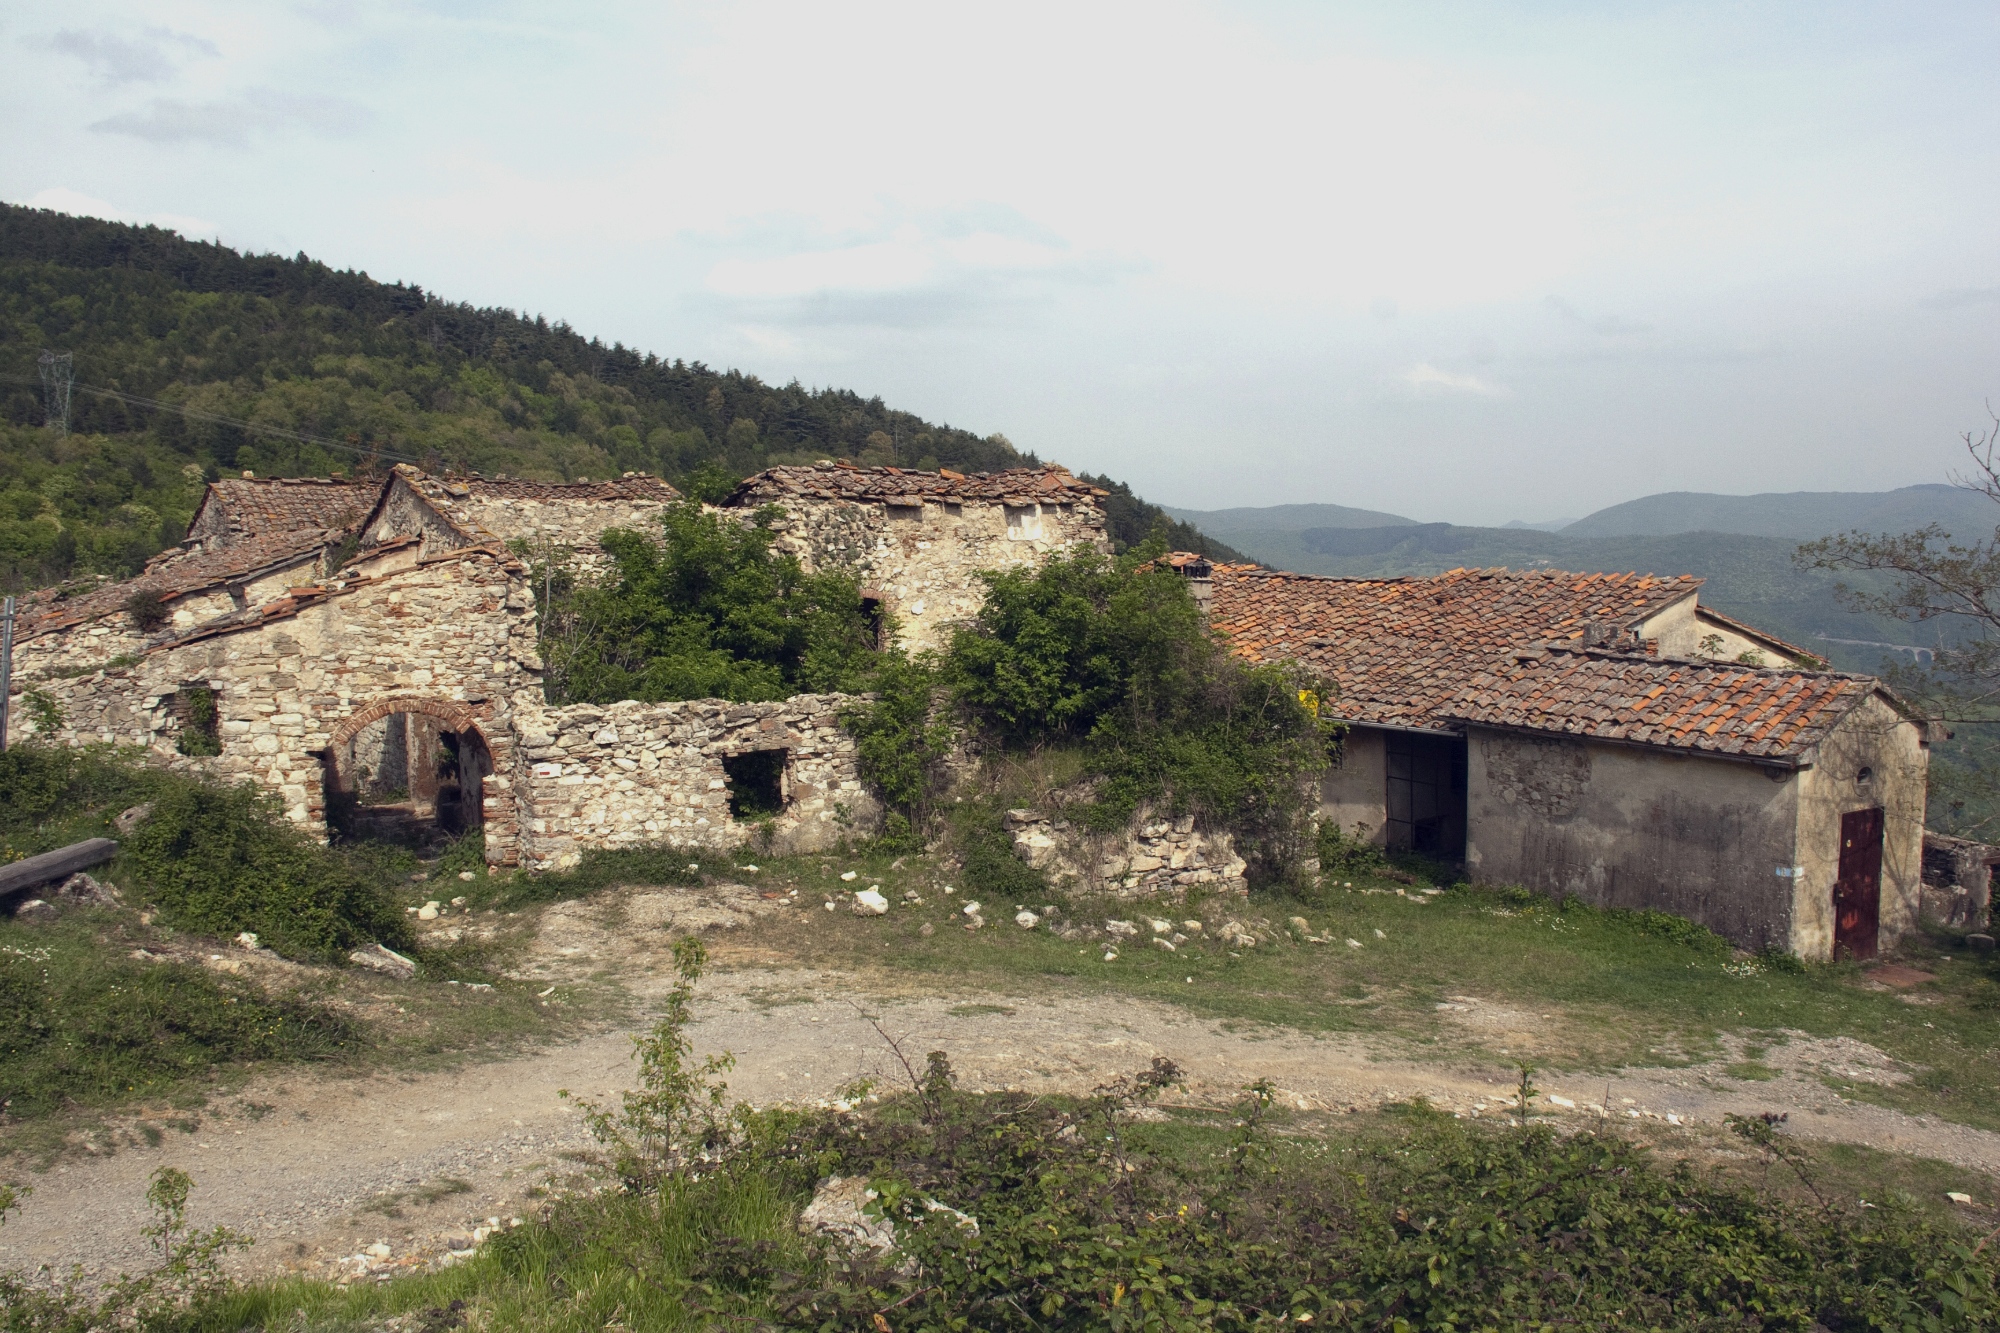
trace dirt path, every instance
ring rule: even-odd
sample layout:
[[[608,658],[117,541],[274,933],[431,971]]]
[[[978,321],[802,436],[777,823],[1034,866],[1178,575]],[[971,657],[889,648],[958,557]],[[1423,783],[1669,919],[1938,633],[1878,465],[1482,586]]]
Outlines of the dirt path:
[[[99,1277],[142,1266],[145,1179],[160,1164],[182,1166],[197,1180],[190,1215],[197,1225],[227,1224],[257,1238],[240,1263],[242,1272],[356,1273],[362,1265],[342,1260],[375,1243],[390,1247],[385,1269],[425,1263],[484,1220],[525,1215],[536,1205],[530,1191],[589,1143],[559,1088],[601,1098],[629,1085],[631,1042],[622,1031],[452,1072],[355,1078],[293,1075],[248,1088],[234,1105],[203,1113],[199,1131],[106,1158],[69,1160],[34,1180],[35,1196],[0,1232],[0,1268],[79,1265]],[[1513,1077],[1506,1068],[1442,1067],[1401,1060],[1383,1042],[1272,1029],[1233,1032],[1170,1007],[1094,994],[871,996],[866,980],[838,973],[744,967],[715,972],[704,982],[695,1037],[699,1049],[733,1052],[732,1092],[754,1104],[819,1101],[859,1076],[900,1085],[895,1056],[865,1016],[872,1013],[919,1063],[924,1051],[947,1049],[965,1088],[1083,1091],[1165,1054],[1187,1070],[1190,1102],[1223,1105],[1253,1078],[1271,1078],[1292,1107],[1334,1113],[1420,1096],[1460,1114],[1499,1114]],[[1748,1085],[1721,1077],[1718,1066],[1632,1071],[1614,1080],[1539,1078],[1558,1116],[1638,1119],[1672,1136],[1674,1121],[1701,1135],[1729,1112],[1789,1111],[1791,1130],[1812,1139],[1866,1144],[2000,1175],[2000,1135],[1840,1100],[1818,1076],[1897,1078],[1889,1063],[1861,1043],[1796,1040],[1763,1056],[1782,1076]],[[568,904],[549,913],[531,972],[546,977],[617,952],[615,931],[599,909]],[[656,896],[627,902],[620,920],[689,914]],[[1514,1018],[1474,997],[1458,997],[1469,1022]],[[660,972],[636,969],[641,992],[664,983]]]

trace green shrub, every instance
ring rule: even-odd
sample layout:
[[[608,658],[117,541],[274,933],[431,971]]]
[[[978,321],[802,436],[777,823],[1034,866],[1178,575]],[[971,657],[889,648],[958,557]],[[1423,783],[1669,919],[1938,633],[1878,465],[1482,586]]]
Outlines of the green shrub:
[[[408,929],[403,912],[383,887],[288,823],[272,798],[247,786],[227,788],[210,784],[178,783],[157,795],[153,812],[125,843],[119,864],[133,873],[176,926],[218,935],[252,930],[266,946],[292,957],[331,958],[372,939],[397,946],[407,941]]]
[[[1024,863],[1014,852],[1012,839],[1000,825],[997,813],[978,808],[958,821],[957,848],[961,864],[961,886],[970,894],[990,897],[994,903],[1041,902],[1047,899],[1050,890],[1045,875]]]
[[[941,784],[940,766],[955,739],[955,730],[945,713],[941,675],[935,659],[928,655],[911,658],[898,653],[885,653],[868,683],[875,699],[843,710],[841,722],[854,738],[861,777],[875,785],[888,805],[910,825],[920,829],[927,821],[932,797]]]
[[[81,1105],[103,1104],[147,1094],[206,1073],[213,1066],[247,1061],[327,1059],[353,1049],[360,1038],[350,1022],[336,1013],[301,1000],[266,996],[255,988],[186,964],[136,961],[108,953],[89,930],[15,929],[0,934],[0,1095],[10,1116],[29,1118]]]
[[[658,534],[611,530],[601,537],[616,573],[602,584],[581,583],[553,568],[538,569],[542,639],[552,703],[710,698],[753,702],[854,687],[867,675],[875,642],[853,577],[835,572],[806,573],[795,557],[774,550],[776,509],[761,510],[748,525],[710,513],[691,501],[664,509]]]
[[[1098,829],[1116,827],[1149,802],[1230,828],[1246,856],[1265,878],[1283,875],[1303,851],[1312,780],[1324,768],[1336,728],[1318,717],[1319,687],[1287,667],[1253,665],[1231,655],[1209,631],[1181,576],[1152,562],[1150,549],[1115,562],[1082,547],[1032,568],[983,573],[985,600],[973,623],[958,630],[939,662],[882,667],[882,695],[848,721],[864,741],[864,768],[892,803],[920,823],[942,777],[940,761],[953,738],[941,723],[931,672],[987,743],[1003,752],[1079,746],[1087,759],[1083,776],[1096,779],[1094,800],[1070,810],[1071,817]]]
[[[1330,821],[1320,824],[1317,840],[1317,853],[1322,874],[1329,877],[1379,874],[1391,868],[1387,853],[1358,833],[1347,833]]]

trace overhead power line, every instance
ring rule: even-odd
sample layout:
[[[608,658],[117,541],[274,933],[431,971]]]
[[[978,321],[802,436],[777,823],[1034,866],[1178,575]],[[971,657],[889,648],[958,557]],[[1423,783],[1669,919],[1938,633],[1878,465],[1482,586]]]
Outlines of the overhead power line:
[[[71,393],[74,381],[73,354],[68,352],[58,354],[44,348],[38,359],[38,367],[44,392],[45,423],[53,428],[59,437],[67,435],[70,411]]]
[[[66,430],[70,389],[154,410],[169,412],[190,420],[233,427],[252,434],[272,436],[363,456],[421,465],[424,460],[377,447],[361,445],[200,411],[152,398],[98,386],[74,383],[73,379],[65,382],[62,401],[63,430]],[[48,376],[47,360],[56,360],[68,365],[69,353],[57,358],[45,352],[44,369],[45,393]],[[36,382],[17,376],[0,376],[1,381],[31,385]]]

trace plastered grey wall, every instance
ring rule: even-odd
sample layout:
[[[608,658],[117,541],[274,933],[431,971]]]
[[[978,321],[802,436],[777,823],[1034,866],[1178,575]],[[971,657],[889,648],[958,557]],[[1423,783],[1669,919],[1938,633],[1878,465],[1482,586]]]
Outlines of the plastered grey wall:
[[[1793,881],[1776,873],[1793,864],[1798,803],[1797,777],[1774,781],[1757,765],[1577,740],[1533,737],[1475,728],[1469,733],[1467,870],[1476,883],[1517,884],[1552,895],[1574,895],[1598,906],[1667,911],[1700,922],[1745,948],[1790,947]]]
[[[1922,843],[1929,754],[1920,726],[1903,718],[1878,697],[1871,697],[1850,712],[1820,745],[1815,764],[1799,778],[1799,831],[1790,948],[1803,958],[1830,959],[1834,942],[1832,896],[1838,873],[1841,816],[1848,812],[1880,806],[1884,811],[1884,842],[1877,944],[1885,949],[1917,924],[1921,903]],[[1867,783],[1858,780],[1863,769],[1871,770]]]
[[[1384,845],[1386,829],[1386,766],[1384,733],[1373,728],[1351,727],[1344,737],[1338,762],[1322,777],[1318,815],[1321,825],[1333,824],[1348,836],[1358,835],[1374,846]]]

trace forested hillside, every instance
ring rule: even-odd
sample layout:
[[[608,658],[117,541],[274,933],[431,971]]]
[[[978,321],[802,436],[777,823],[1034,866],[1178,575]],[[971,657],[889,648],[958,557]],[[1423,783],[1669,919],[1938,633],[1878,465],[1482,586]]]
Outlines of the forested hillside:
[[[127,574],[182,534],[206,478],[245,469],[269,476],[378,471],[396,461],[562,481],[642,469],[678,481],[701,469],[737,477],[770,465],[844,456],[866,464],[979,471],[1038,462],[1004,438],[931,423],[850,391],[769,385],[756,377],[590,340],[561,322],[451,302],[415,286],[385,283],[308,258],[248,255],[167,232],[0,204],[0,583],[11,591],[89,573]],[[1110,490],[1113,539],[1128,546],[1164,523],[1172,545],[1233,554],[1132,495],[1128,487],[1099,479]],[[47,427],[36,361],[42,349],[73,353],[76,384],[67,437]]]

